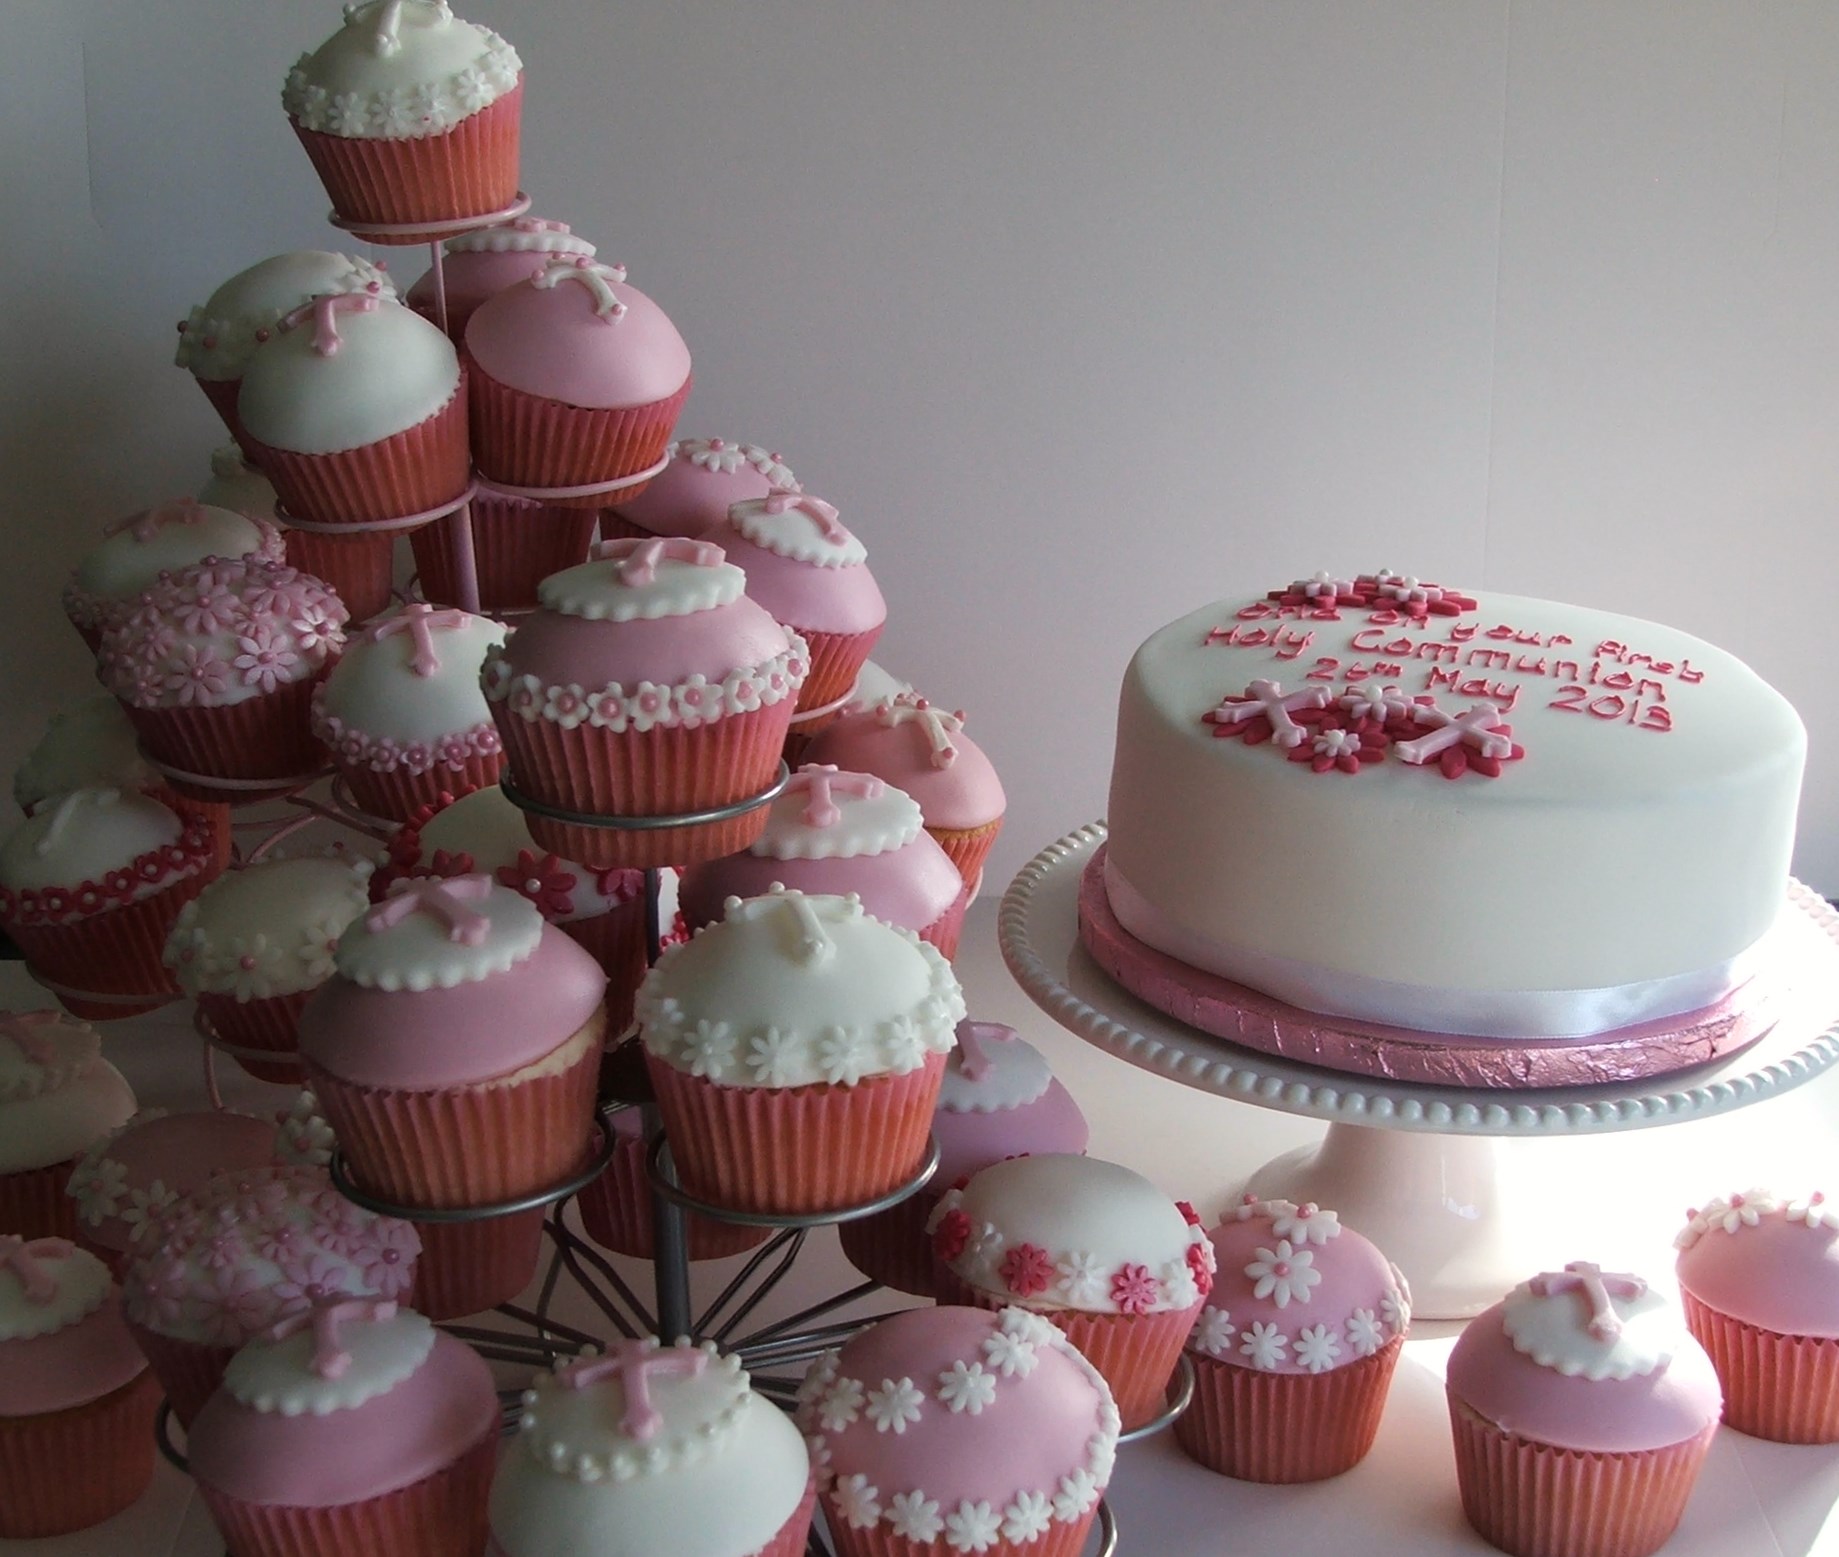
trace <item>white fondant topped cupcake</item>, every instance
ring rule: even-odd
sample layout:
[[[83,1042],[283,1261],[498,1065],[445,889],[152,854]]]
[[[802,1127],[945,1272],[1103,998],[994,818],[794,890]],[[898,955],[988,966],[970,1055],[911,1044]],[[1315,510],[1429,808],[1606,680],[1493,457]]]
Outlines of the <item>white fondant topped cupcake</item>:
[[[259,346],[268,340],[284,317],[317,296],[345,293],[393,299],[396,292],[383,270],[364,258],[322,251],[297,251],[274,256],[244,269],[224,282],[180,324],[176,364],[204,380],[241,379]]]

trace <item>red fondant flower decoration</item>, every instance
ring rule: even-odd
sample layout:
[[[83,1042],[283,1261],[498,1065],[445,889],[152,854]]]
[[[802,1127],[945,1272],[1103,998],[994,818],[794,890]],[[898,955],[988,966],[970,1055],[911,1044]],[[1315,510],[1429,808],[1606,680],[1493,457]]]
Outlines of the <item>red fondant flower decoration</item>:
[[[1214,1278],[1207,1259],[1206,1250],[1200,1244],[1191,1244],[1186,1252],[1186,1260],[1200,1295],[1204,1298],[1211,1292]]]
[[[496,874],[500,883],[518,892],[538,907],[546,917],[555,918],[573,911],[572,893],[577,883],[576,874],[565,869],[555,854],[538,855],[528,850],[520,850],[515,863],[500,868]]]
[[[1011,1246],[1004,1256],[999,1273],[1010,1291],[1019,1296],[1031,1296],[1046,1290],[1054,1278],[1054,1263],[1046,1251],[1028,1242]]]
[[[1422,766],[1434,766],[1449,780],[1470,772],[1489,778],[1500,777],[1505,763],[1524,758],[1524,748],[1512,741],[1511,727],[1499,719],[1499,711],[1492,703],[1480,702],[1458,716],[1437,708],[1433,698],[1425,697],[1415,700],[1412,738],[1398,743],[1397,754],[1403,761]]]
[[[1315,773],[1334,771],[1351,774],[1358,773],[1363,765],[1369,765],[1383,760],[1389,742],[1383,730],[1372,729],[1360,730],[1342,723],[1338,716],[1325,719],[1303,743],[1288,752],[1289,761],[1309,764]]]
[[[1190,1226],[1201,1226],[1201,1219],[1191,1204],[1185,1201],[1176,1201],[1176,1207],[1186,1223]]]
[[[476,867],[472,856],[466,851],[451,852],[437,849],[430,860],[423,863],[414,874],[433,875],[445,879],[476,873]]]
[[[954,1208],[943,1216],[935,1229],[933,1237],[934,1249],[940,1259],[949,1262],[961,1254],[968,1243],[971,1230],[970,1220],[964,1212]]]
[[[1143,1314],[1151,1311],[1162,1296],[1160,1282],[1144,1265],[1126,1263],[1114,1274],[1110,1287],[1110,1298],[1120,1311],[1129,1314]]]

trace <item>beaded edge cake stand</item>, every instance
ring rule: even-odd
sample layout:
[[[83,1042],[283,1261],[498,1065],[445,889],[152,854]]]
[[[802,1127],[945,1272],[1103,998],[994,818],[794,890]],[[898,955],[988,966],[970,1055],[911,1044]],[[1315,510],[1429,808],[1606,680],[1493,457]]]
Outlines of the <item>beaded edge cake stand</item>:
[[[1797,882],[1789,893],[1806,979],[1772,1031],[1743,1052],[1711,1065],[1628,1083],[1503,1092],[1366,1078],[1254,1051],[1170,1018],[1113,983],[1085,952],[1078,935],[1078,897],[1084,869],[1107,835],[1102,821],[1076,829],[1039,852],[1015,877],[999,906],[998,941],[1009,973],[1040,1008],[1074,1035],[1126,1061],[1201,1091],[1330,1122],[1321,1144],[1282,1154],[1253,1173],[1244,1187],[1259,1196],[1329,1203],[1386,1249],[1411,1281],[1417,1311],[1428,1318],[1468,1318],[1499,1298],[1524,1274],[1504,1202],[1500,1155],[1507,1138],[1624,1131],[1714,1115],[1779,1095],[1819,1075],[1839,1059],[1839,916]]]

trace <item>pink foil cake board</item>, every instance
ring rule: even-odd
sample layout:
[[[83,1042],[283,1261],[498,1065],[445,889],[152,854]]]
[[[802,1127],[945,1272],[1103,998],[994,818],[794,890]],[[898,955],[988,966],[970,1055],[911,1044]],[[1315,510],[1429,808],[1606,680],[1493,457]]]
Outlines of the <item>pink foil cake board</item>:
[[[1728,1000],[1691,1013],[1588,1038],[1507,1039],[1422,1032],[1309,1012],[1184,963],[1137,941],[1112,914],[1103,880],[1104,846],[1099,847],[1082,873],[1078,899],[1079,939],[1095,963],[1117,984],[1165,1015],[1248,1049],[1340,1072],[1403,1082],[1503,1090],[1611,1084],[1678,1072],[1728,1058],[1758,1041],[1773,1028],[1784,1005],[1785,975],[1777,960]]]

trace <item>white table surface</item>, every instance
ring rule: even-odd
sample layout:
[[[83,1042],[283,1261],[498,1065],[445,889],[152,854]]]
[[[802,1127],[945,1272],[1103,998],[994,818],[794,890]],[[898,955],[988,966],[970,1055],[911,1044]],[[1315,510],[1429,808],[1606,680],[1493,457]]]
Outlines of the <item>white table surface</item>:
[[[1267,1488],[1224,1480],[1188,1463],[1168,1436],[1124,1449],[1109,1495],[1121,1525],[1121,1551],[1141,1557],[1216,1557],[1221,1551],[1433,1557],[1492,1551],[1466,1528],[1458,1504],[1440,1379],[1456,1325],[1421,1325],[1408,1340],[1373,1453],[1349,1475],[1314,1487]],[[1734,1115],[1612,1137],[1502,1142],[1503,1166],[1521,1194],[1528,1272],[1570,1258],[1588,1258],[1665,1279],[1672,1237],[1685,1206],[1757,1182],[1833,1188],[1831,1167],[1839,1133],[1839,1074]],[[1093,1123],[1092,1152],[1128,1163],[1211,1214],[1265,1158],[1319,1137],[1324,1126],[1244,1103],[1196,1093],[1112,1058],[1053,1027],[1009,980],[996,951],[994,893],[973,907],[958,965],[974,1015],[1013,1023],[1044,1050]],[[1778,1446],[1722,1431],[1668,1557],[1796,1557],[1839,1550],[1839,1449]],[[0,1557],[221,1557],[223,1547],[185,1479],[162,1462],[150,1491],[133,1509],[85,1533],[35,1542],[0,1542]],[[203,1096],[196,1048],[182,1006],[106,1029],[106,1053],[127,1073],[147,1106],[198,1107]],[[760,1323],[855,1280],[827,1231],[814,1236],[793,1277],[762,1307]],[[242,1107],[276,1106],[285,1097],[226,1068],[226,1089]],[[0,966],[0,1005],[40,1004],[18,966]],[[711,1296],[735,1265],[696,1266],[697,1291]],[[561,1316],[596,1330],[583,1302],[564,1302]],[[619,1262],[642,1293],[647,1272],[635,1262]]]

